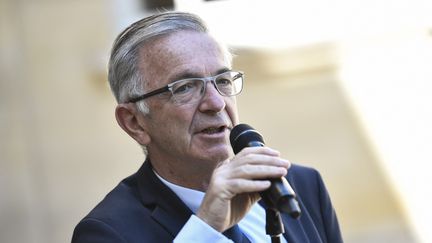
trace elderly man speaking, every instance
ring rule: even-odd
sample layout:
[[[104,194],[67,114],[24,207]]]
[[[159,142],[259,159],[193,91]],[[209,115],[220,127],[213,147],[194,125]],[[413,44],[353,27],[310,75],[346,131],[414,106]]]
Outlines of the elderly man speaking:
[[[230,132],[239,122],[236,97],[243,89],[244,73],[231,69],[231,53],[213,38],[200,18],[192,14],[180,12],[164,12],[139,20],[120,33],[113,46],[109,66],[109,82],[118,104],[115,110],[116,119],[121,128],[143,147],[147,158],[137,172],[121,181],[75,228],[72,239],[72,243],[127,242],[134,243],[157,242],[270,242],[274,239],[266,234],[266,217],[265,204],[261,203],[261,193],[271,186],[273,179],[285,177],[294,190],[302,214],[298,219],[282,213],[280,218],[284,228],[281,241],[291,243],[338,243],[342,241],[337,219],[327,191],[317,170],[293,164],[279,156],[279,152],[264,146],[246,147],[235,155],[229,140]]]

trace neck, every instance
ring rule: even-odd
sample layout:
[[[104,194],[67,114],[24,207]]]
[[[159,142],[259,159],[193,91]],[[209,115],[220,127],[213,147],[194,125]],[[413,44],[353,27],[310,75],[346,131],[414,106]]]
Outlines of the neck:
[[[154,170],[164,179],[174,184],[184,187],[205,192],[207,189],[211,176],[216,165],[214,162],[212,163],[200,161],[189,162],[172,160],[170,161],[161,161],[150,157],[151,162]]]

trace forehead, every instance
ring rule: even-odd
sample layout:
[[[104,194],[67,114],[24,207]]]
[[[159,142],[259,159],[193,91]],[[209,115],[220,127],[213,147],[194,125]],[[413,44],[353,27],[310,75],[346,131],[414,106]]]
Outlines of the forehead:
[[[230,62],[226,56],[221,46],[208,34],[190,31],[180,31],[156,39],[151,42],[144,45],[140,50],[140,55],[141,59],[139,65],[149,86],[155,82],[164,84],[173,81],[179,77],[183,77],[188,74],[193,75],[196,77],[212,75],[225,68],[229,68]]]

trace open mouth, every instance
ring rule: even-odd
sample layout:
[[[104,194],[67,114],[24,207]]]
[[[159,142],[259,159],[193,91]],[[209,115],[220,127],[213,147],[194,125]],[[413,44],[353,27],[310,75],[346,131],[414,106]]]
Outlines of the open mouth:
[[[213,134],[220,133],[224,131],[226,127],[225,126],[221,126],[219,127],[213,127],[207,128],[201,131],[203,133],[209,134]]]

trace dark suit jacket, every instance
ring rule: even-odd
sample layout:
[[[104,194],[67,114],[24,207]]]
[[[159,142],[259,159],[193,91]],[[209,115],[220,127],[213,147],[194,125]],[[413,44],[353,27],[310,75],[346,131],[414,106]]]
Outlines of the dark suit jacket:
[[[192,213],[188,207],[166,186],[156,177],[151,168],[151,163],[146,161],[137,173],[125,179],[108,194],[75,228],[72,239],[72,243],[127,242],[133,243],[158,242],[172,242],[175,237],[190,217]],[[292,165],[287,176],[288,181],[296,193],[302,212],[300,219],[296,220],[287,215],[282,216],[285,228],[285,237],[289,243],[338,243],[342,241],[337,219],[328,194],[320,175],[316,170],[296,165]]]

